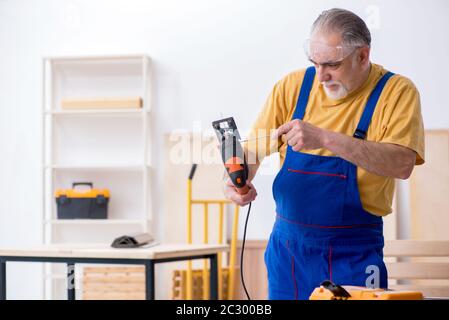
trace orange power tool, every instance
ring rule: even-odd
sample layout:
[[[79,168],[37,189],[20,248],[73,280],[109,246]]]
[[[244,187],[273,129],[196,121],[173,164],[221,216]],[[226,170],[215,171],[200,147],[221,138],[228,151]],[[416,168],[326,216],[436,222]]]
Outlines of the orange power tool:
[[[248,176],[248,168],[243,150],[240,141],[240,136],[235,121],[232,117],[212,122],[212,125],[217,135],[220,145],[220,150],[223,162],[230,178],[236,189],[239,194],[244,194],[248,193],[249,189],[248,185],[246,183]]]

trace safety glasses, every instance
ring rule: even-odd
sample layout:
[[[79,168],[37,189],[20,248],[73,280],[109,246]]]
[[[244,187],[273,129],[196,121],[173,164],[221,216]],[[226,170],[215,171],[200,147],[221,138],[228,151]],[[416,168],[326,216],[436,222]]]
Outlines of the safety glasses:
[[[320,66],[324,68],[328,68],[332,70],[337,70],[342,64],[344,60],[360,47],[342,46],[330,46],[323,42],[317,41],[312,41],[308,38],[304,43],[303,47],[305,53],[308,58],[316,67]]]

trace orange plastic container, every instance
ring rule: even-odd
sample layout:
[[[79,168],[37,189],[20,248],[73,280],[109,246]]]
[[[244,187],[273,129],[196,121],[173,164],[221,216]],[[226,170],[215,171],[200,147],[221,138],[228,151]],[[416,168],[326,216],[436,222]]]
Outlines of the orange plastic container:
[[[312,300],[423,300],[423,295],[421,292],[409,291],[395,291],[380,289],[372,289],[364,287],[350,286],[337,286],[344,289],[349,296],[346,296],[335,293],[323,286],[320,286],[313,291],[309,299]]]

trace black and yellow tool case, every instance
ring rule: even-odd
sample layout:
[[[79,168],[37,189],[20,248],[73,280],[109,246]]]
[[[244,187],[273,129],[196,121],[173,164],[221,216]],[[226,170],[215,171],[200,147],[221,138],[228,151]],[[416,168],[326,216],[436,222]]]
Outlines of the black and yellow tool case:
[[[105,189],[93,189],[93,183],[89,182],[76,182],[72,184],[72,189],[59,189],[55,191],[55,196],[57,207],[57,215],[58,219],[106,219],[108,215],[107,213],[110,196],[109,190]],[[74,189],[79,186],[87,186],[91,188],[84,190]]]

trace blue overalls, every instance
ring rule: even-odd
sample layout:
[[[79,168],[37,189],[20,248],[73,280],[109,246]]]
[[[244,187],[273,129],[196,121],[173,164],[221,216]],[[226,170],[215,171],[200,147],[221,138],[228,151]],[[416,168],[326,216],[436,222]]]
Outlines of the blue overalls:
[[[273,194],[276,205],[276,219],[265,254],[265,261],[268,273],[269,299],[308,299],[313,290],[324,280],[330,280],[337,284],[344,285],[370,286],[377,283],[382,288],[387,288],[387,272],[383,259],[383,219],[366,211],[362,207],[357,182],[357,166],[339,157],[313,155],[294,151],[288,146],[285,161],[273,184]],[[364,139],[370,123],[376,104],[385,84],[393,74],[389,72],[380,79],[370,96],[354,135],[357,138]],[[310,67],[306,71],[294,114],[293,119],[303,119],[315,75],[315,67]]]

